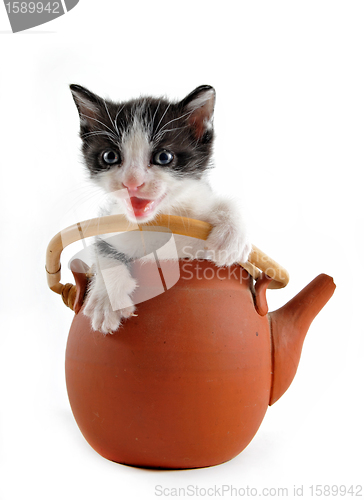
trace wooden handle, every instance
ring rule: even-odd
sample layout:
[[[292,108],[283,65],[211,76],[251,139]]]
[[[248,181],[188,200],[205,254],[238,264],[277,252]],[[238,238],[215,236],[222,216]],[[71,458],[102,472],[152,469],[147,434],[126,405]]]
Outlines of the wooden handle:
[[[166,228],[173,233],[206,240],[212,228],[210,223],[184,217],[169,215],[161,215],[151,222],[139,225],[131,223],[122,215],[110,215],[81,222],[68,227],[54,236],[48,245],[46,259],[47,282],[51,290],[63,296],[65,302],[72,308],[65,295],[66,291],[68,296],[70,284],[60,284],[61,274],[61,254],[64,248],[70,244],[87,237],[118,232],[137,230],[143,230],[143,227],[157,226]],[[269,288],[283,288],[288,284],[289,278],[288,272],[254,245],[247,262],[239,264],[251,274],[254,279],[258,279],[262,272],[272,278]]]

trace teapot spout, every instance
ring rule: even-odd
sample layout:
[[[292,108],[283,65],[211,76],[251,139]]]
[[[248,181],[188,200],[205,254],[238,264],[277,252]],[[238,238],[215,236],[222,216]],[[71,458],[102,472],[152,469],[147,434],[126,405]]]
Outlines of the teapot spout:
[[[332,278],[324,274],[318,276],[283,307],[269,314],[271,327],[273,362],[273,371],[271,392],[269,405],[271,405],[279,399],[289,387],[296,373],[300,357],[304,339],[311,323],[316,316],[332,296],[336,287]]]

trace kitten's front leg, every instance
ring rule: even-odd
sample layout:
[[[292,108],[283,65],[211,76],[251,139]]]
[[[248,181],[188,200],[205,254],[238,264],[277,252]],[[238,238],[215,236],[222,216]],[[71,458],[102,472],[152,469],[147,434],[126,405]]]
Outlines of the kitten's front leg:
[[[207,240],[208,256],[219,266],[229,266],[238,262],[246,262],[251,251],[252,247],[247,234],[246,229],[239,212],[233,201],[221,200],[215,204],[207,221],[214,225]]]
[[[112,333],[118,329],[122,320],[130,317],[136,311],[130,296],[138,285],[132,277],[126,264],[115,259],[98,255],[95,271],[87,296],[86,303],[83,313],[90,318],[93,330],[105,333]]]

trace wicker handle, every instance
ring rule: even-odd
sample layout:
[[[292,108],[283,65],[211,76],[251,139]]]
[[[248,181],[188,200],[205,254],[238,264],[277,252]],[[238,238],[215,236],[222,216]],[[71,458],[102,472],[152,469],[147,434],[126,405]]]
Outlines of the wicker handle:
[[[212,228],[209,223],[184,217],[168,215],[161,215],[149,223],[137,225],[130,223],[123,215],[112,215],[88,220],[72,225],[55,235],[50,242],[47,249],[46,262],[47,281],[51,290],[61,295],[68,306],[72,308],[75,291],[70,284],[63,285],[60,281],[61,277],[61,254],[64,248],[74,242],[89,237],[104,234],[134,230],[142,230],[147,227],[155,226],[168,228],[172,233],[206,240]],[[284,288],[290,279],[287,271],[263,252],[254,246],[247,262],[239,264],[251,274],[254,279],[258,279],[262,271],[271,278],[270,288]]]

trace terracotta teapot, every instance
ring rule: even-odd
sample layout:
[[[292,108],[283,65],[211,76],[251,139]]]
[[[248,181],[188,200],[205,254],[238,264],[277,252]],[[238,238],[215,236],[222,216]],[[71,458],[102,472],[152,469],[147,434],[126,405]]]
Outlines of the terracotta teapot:
[[[167,227],[175,233],[206,239],[211,228],[209,224],[179,217],[163,216],[149,224],[133,228],[120,216],[109,216],[73,225],[55,236],[47,249],[47,267],[48,283],[76,313],[69,334],[66,351],[66,380],[69,399],[76,422],[87,441],[103,457],[119,463],[145,467],[181,469],[216,465],[233,458],[245,448],[255,435],[269,406],[279,399],[292,382],[297,369],[304,339],[311,322],[333,294],[335,286],[332,278],[322,273],[282,308],[269,314],[265,295],[268,287],[282,288],[289,282],[287,272],[254,246],[248,263],[217,269],[211,261],[179,260],[179,280],[162,293],[138,305],[137,316],[129,319],[111,336],[92,331],[89,319],[80,313],[87,284],[87,268],[78,260],[73,270],[77,286],[60,284],[60,256],[63,248],[73,241],[93,235],[125,231],[132,229],[146,231]],[[152,269],[150,264],[135,267],[134,272],[148,276]]]

